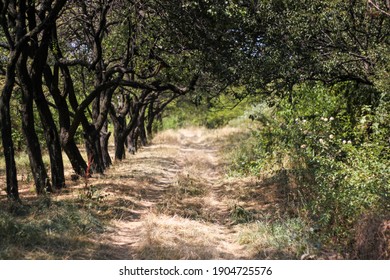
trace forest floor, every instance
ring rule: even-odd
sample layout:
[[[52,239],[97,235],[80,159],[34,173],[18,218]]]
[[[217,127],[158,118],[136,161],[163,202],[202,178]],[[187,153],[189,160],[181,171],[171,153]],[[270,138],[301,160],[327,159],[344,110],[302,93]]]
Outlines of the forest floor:
[[[67,188],[59,194],[44,198],[36,198],[28,184],[23,187],[21,196],[27,206],[23,208],[7,206],[4,201],[0,201],[2,209],[12,212],[19,224],[9,219],[2,224],[20,239],[2,238],[10,243],[0,245],[0,258],[23,259],[252,259],[257,258],[280,259],[295,259],[309,253],[310,245],[304,240],[297,244],[291,238],[296,232],[285,232],[298,225],[299,221],[293,219],[284,225],[277,222],[285,211],[287,187],[282,176],[270,178],[227,176],[228,163],[224,155],[234,149],[231,143],[236,138],[243,137],[239,128],[226,128],[214,130],[199,128],[169,130],[158,134],[151,144],[121,162],[117,162],[102,176],[95,175],[87,180],[69,181]],[[302,227],[298,227],[298,236],[302,231]],[[271,231],[274,236],[267,236]]]

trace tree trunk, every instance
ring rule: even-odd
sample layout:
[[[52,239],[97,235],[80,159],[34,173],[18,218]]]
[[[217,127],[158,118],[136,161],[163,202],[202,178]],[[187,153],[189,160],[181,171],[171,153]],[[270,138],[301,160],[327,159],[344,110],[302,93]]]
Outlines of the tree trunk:
[[[65,181],[63,159],[61,146],[59,136],[50,111],[48,107],[46,108],[42,108],[48,105],[42,101],[37,100],[36,102],[38,110],[40,111],[40,116],[42,125],[45,132],[45,137],[50,159],[50,163],[52,184],[54,189],[60,189],[65,187]]]
[[[34,95],[33,95],[40,117],[45,136],[47,148],[49,153],[50,161],[52,184],[54,189],[62,189],[65,185],[65,181],[63,161],[61,146],[59,136],[56,125],[51,112],[43,91],[43,85],[42,78],[48,55],[48,52],[51,35],[51,27],[45,29],[42,36],[41,44],[35,51],[35,55],[31,68],[31,77]],[[35,27],[35,16],[34,9],[29,9],[29,23]],[[36,37],[36,41],[38,41]]]
[[[147,138],[152,139],[153,135],[153,123],[155,118],[154,105],[155,102],[153,100],[149,105],[148,113],[147,117],[148,121],[146,127]]]
[[[98,137],[99,145],[98,154],[99,152],[99,165],[100,163],[103,170],[111,165],[111,159],[109,155],[108,148],[108,142],[109,136],[107,126],[107,118],[111,105],[111,99],[116,88],[115,86],[102,92],[97,96],[92,104],[92,125]],[[97,77],[95,83],[98,87],[102,82],[102,77]]]
[[[7,67],[7,75],[4,88],[3,88],[1,97],[0,98],[0,118],[2,142],[3,146],[5,160],[6,166],[6,189],[8,197],[14,200],[19,200],[19,196],[18,187],[16,165],[14,155],[14,146],[12,138],[12,129],[10,111],[10,96],[12,92],[14,81],[14,70],[10,71],[10,67]]]
[[[6,166],[6,189],[8,197],[14,200],[19,200],[18,184],[17,179],[17,172],[15,160],[15,154],[14,145],[12,137],[12,125],[10,111],[10,100],[13,89],[15,82],[15,75],[16,65],[19,54],[15,51],[11,51],[9,55],[9,59],[7,65],[5,81],[4,86],[1,93],[0,100],[0,120],[1,134],[4,154]]]
[[[66,95],[62,95],[58,87],[58,83],[59,69],[56,65],[53,70],[54,74],[51,72],[51,68],[48,66],[45,67],[44,75],[46,84],[49,89],[52,96],[54,100],[58,112],[60,129],[60,144],[69,159],[73,169],[76,174],[84,178],[87,165],[80,152],[73,137],[69,137],[70,121],[70,114],[68,106],[66,99]]]
[[[107,121],[106,121],[100,134],[100,143],[102,151],[103,161],[105,168],[108,168],[112,163],[111,156],[110,158],[108,147],[108,142],[111,135],[111,134],[108,130],[108,125]]]
[[[125,147],[126,137],[123,132],[117,131],[115,133],[115,160],[120,160],[118,161],[125,159],[126,154],[125,151]]]
[[[142,146],[146,146],[148,141],[147,140],[146,132],[145,127],[145,121],[146,105],[143,105],[139,113],[138,121],[137,123],[138,129],[138,133],[140,141]]]
[[[23,53],[22,56],[19,60],[17,65],[19,80],[20,80],[22,96],[21,110],[22,120],[22,129],[27,142],[27,152],[29,157],[30,165],[36,188],[37,193],[41,194],[47,191],[51,192],[52,190],[50,183],[42,157],[41,148],[39,143],[39,139],[36,133],[35,129],[33,109],[33,87],[32,82],[29,76],[26,63],[27,63],[27,56]]]
[[[130,108],[130,99],[129,95],[124,95],[122,91],[122,95],[118,96],[118,103],[116,108],[111,104],[109,112],[111,120],[114,126],[114,130],[115,152],[115,160],[121,160],[125,159],[126,155],[125,149],[126,141],[125,129],[126,125],[126,116],[129,112]]]
[[[128,146],[128,151],[134,154],[137,152],[138,148],[138,138],[139,136],[138,127],[134,127],[130,132],[127,138]]]
[[[88,124],[88,128],[86,128],[83,124],[84,132],[85,130],[84,135],[86,151],[87,151],[88,161],[91,167],[91,172],[94,173],[98,173],[103,174],[105,169],[104,167],[101,148],[100,141],[100,137],[98,132],[93,125]]]
[[[117,117],[112,114],[111,113],[111,117],[113,121],[114,125],[114,131],[115,151],[115,160],[121,160],[125,159],[126,156],[125,149],[126,140],[127,136],[125,132],[125,118],[121,117],[122,116]]]
[[[78,176],[84,177],[86,173],[87,168],[87,164],[83,158],[74,140],[75,139],[72,139],[67,141],[63,141],[62,144],[64,151],[67,155],[71,164],[73,169]]]

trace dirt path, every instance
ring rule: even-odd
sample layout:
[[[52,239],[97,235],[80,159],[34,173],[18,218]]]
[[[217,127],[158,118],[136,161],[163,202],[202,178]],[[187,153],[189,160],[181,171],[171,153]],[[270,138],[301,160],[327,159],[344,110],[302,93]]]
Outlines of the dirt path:
[[[254,176],[226,176],[228,164],[224,158],[225,154],[237,148],[248,135],[245,130],[227,127],[215,130],[193,128],[163,132],[157,135],[150,146],[144,148],[135,155],[129,155],[127,159],[116,163],[102,176],[96,174],[86,179],[73,179],[71,173],[67,174],[67,188],[50,196],[36,196],[33,191],[33,183],[27,179],[20,179],[23,204],[9,204],[4,195],[0,194],[0,221],[8,237],[0,248],[0,258],[15,259],[222,259],[284,259],[317,258],[335,259],[339,257],[330,250],[319,252],[313,243],[312,227],[294,213],[294,178],[290,178],[285,171]]]
[[[200,129],[184,129],[177,132],[169,131],[159,135],[151,146],[145,148],[109,172],[107,178],[99,187],[104,187],[107,198],[112,201],[114,215],[116,210],[118,215],[108,233],[104,235],[101,243],[111,249],[109,254],[111,258],[130,259],[241,259],[250,258],[247,251],[238,242],[237,234],[229,219],[229,213],[232,203],[224,195],[226,188],[223,164],[220,158],[218,148],[215,143],[221,137],[218,133]]]

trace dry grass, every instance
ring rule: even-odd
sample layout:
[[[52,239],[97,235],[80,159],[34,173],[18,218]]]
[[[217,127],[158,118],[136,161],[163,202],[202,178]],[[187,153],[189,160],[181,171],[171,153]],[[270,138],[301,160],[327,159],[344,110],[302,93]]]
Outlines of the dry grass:
[[[152,215],[147,216],[142,227],[142,234],[145,238],[139,247],[139,259],[190,259],[194,260],[201,259],[224,259],[237,258],[237,255],[232,254],[232,246],[231,241],[227,240],[225,230],[216,225],[212,225],[202,222],[190,220],[176,216]],[[236,250],[240,247],[236,245]]]
[[[64,259],[75,258],[79,259],[88,258],[86,252],[92,248],[96,248],[97,244],[93,240],[96,235],[103,233],[105,226],[103,221],[99,219],[96,211],[91,210],[90,205],[86,205],[72,200],[58,200],[47,197],[30,199],[22,205],[18,204],[10,204],[8,209],[2,208],[0,214],[0,237],[2,241],[0,245],[0,259]]]
[[[320,258],[316,255],[319,251],[313,246],[311,241],[312,235],[311,229],[306,225],[304,221],[298,218],[290,218],[286,217],[283,219],[274,220],[272,216],[268,216],[259,221],[241,226],[240,234],[239,238],[240,244],[246,245],[249,251],[251,251],[255,258],[266,259],[293,259],[316,258]]]
[[[390,259],[390,216],[381,215],[373,213],[371,213],[363,216],[360,222],[356,227],[355,240],[356,238],[355,251],[355,257],[358,259],[379,259],[386,260]]]
[[[170,129],[159,133],[153,138],[152,143],[153,144],[167,144],[176,145],[180,143],[180,137],[176,130]]]
[[[87,194],[84,180],[74,181],[67,180],[68,187],[60,193],[52,195],[47,206],[29,192],[32,184],[21,184],[22,198],[30,208],[26,213],[10,213],[5,201],[1,201],[5,215],[0,222],[1,229],[6,228],[22,239],[8,239],[0,234],[1,239],[7,243],[0,248],[0,258],[31,259],[222,259],[254,258],[259,257],[292,258],[290,253],[298,248],[289,245],[290,250],[284,251],[275,249],[279,243],[265,242],[257,243],[259,232],[257,227],[245,227],[244,225],[273,215],[274,219],[282,215],[287,192],[281,177],[269,178],[230,178],[225,175],[227,163],[222,154],[231,151],[238,142],[246,137],[244,128],[228,128],[209,130],[202,128],[194,128],[165,131],[156,135],[152,145],[143,148],[135,155],[129,155],[126,160],[117,163],[102,176],[95,175],[88,180]],[[52,227],[54,216],[57,230],[45,230]],[[68,164],[67,179],[72,173]],[[33,225],[33,229],[24,227],[25,224]],[[271,230],[263,234],[272,234]],[[269,252],[264,256],[263,251]],[[269,253],[273,250],[278,253]],[[27,231],[28,235],[22,235]]]

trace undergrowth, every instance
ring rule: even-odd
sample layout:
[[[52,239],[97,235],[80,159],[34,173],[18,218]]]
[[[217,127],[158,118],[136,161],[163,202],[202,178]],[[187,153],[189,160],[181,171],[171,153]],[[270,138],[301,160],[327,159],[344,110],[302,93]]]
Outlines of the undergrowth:
[[[265,219],[261,220],[254,223],[248,224],[243,228],[239,236],[239,243],[245,245],[250,250],[255,252],[256,257],[262,259],[297,259],[314,258],[317,253],[316,242],[313,229],[305,222],[299,218],[289,218],[288,217],[279,220]]]
[[[384,94],[374,105],[371,100],[365,100],[362,96],[365,92],[356,92],[356,98],[348,97],[346,93],[351,85],[347,84],[329,88],[318,85],[303,85],[295,89],[292,94],[293,99],[282,98],[270,105],[266,103],[259,104],[248,113],[260,126],[247,134],[247,139],[236,145],[231,154],[233,162],[230,174],[254,175],[263,178],[283,171],[288,174],[286,182],[289,191],[297,201],[293,204],[299,208],[299,213],[313,228],[317,228],[317,234],[325,246],[330,246],[347,257],[354,254],[353,249],[356,242],[356,229],[361,218],[368,213],[376,213],[377,216],[388,217],[390,209],[389,134],[390,136],[388,103]],[[381,223],[387,223],[386,218]]]

